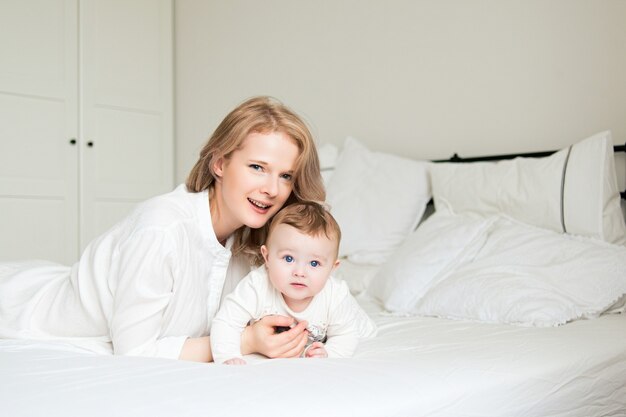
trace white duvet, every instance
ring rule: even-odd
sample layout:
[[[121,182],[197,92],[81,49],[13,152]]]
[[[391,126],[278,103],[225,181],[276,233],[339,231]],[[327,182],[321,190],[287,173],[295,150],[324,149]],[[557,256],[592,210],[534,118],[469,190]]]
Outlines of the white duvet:
[[[381,312],[378,306],[360,300],[379,327],[378,337],[362,342],[354,358],[321,360],[305,359],[275,360],[258,359],[247,366],[234,367],[181,362],[163,359],[93,355],[62,344],[0,340],[0,415],[13,417],[124,416],[232,416],[279,417],[283,416],[408,417],[514,417],[565,417],[626,416],[626,315],[607,315],[594,320],[581,320],[558,327],[538,328],[487,324],[422,317],[392,317]]]

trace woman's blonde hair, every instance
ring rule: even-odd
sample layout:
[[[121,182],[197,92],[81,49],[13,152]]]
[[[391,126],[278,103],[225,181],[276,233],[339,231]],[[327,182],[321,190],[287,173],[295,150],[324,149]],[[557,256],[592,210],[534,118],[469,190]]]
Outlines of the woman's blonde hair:
[[[321,176],[318,156],[314,141],[308,128],[300,117],[276,99],[264,96],[250,98],[238,106],[224,118],[202,149],[198,160],[186,180],[187,189],[191,192],[213,191],[216,176],[214,170],[214,165],[220,158],[229,159],[234,151],[239,150],[250,133],[262,133],[281,132],[290,137],[299,148],[299,154],[296,160],[293,178],[293,190],[285,205],[302,201],[325,201],[325,191]],[[267,235],[268,224],[258,229],[250,229],[246,225],[235,232],[232,250],[234,255],[241,253],[249,255],[254,263],[260,262],[259,246],[263,244]]]

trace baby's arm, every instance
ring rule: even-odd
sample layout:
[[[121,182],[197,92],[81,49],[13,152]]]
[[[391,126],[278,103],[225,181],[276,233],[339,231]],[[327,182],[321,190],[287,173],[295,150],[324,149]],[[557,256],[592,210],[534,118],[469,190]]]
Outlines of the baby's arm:
[[[357,333],[346,327],[342,329],[337,328],[338,326],[333,329],[331,335],[331,329],[329,326],[329,332],[327,341],[325,345],[325,352],[327,353],[327,357],[335,358],[348,357],[352,356],[358,345],[359,338]]]
[[[331,308],[329,316],[329,326],[327,332],[327,340],[325,347],[328,357],[351,357],[354,353],[359,343],[359,339],[374,336],[376,333],[376,326],[366,313],[362,309],[351,294],[345,282],[335,282],[333,298],[335,302],[331,303]]]
[[[215,363],[226,363],[231,360],[237,358],[243,361],[241,353],[240,343],[241,333],[245,325],[241,327],[238,323],[231,315],[221,314],[221,309],[220,312],[213,322],[210,338],[213,357]],[[227,298],[224,304],[226,305]]]
[[[305,357],[310,358],[324,358],[328,357],[328,354],[323,343],[319,342],[313,342],[309,347],[305,349]]]
[[[239,284],[232,293],[227,296],[224,301],[212,323],[210,339],[213,356],[215,363],[240,364],[245,364],[241,351],[241,334],[248,323],[254,316],[258,304],[259,296],[258,292],[249,276],[246,276]]]
[[[229,365],[244,365],[247,363],[241,358],[233,358],[223,362],[224,364]]]

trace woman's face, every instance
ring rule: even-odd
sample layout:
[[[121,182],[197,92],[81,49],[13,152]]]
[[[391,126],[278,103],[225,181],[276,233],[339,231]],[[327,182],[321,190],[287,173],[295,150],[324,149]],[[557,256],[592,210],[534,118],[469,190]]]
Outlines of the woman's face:
[[[214,227],[218,238],[224,238],[243,225],[253,228],[260,228],[281,208],[291,194],[294,185],[293,178],[296,160],[299,150],[295,142],[283,132],[259,133],[254,132],[248,135],[239,150],[234,151],[229,159],[220,158],[214,165],[214,171],[218,177],[215,184],[215,197],[212,206],[216,206],[216,211],[211,210],[213,215],[217,214],[218,219],[213,219]]]

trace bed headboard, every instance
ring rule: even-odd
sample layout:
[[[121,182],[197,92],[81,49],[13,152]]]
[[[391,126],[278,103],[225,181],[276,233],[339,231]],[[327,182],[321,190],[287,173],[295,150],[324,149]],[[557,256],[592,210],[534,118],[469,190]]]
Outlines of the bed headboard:
[[[545,151],[541,152],[522,153],[514,154],[489,155],[465,158],[461,157],[455,152],[451,158],[443,160],[434,160],[431,162],[443,162],[462,163],[488,161],[494,161],[512,159],[519,157],[535,157],[537,158],[550,156],[558,151]],[[623,145],[614,145],[614,152],[626,152],[626,143]],[[622,199],[626,201],[626,190],[620,193]]]

